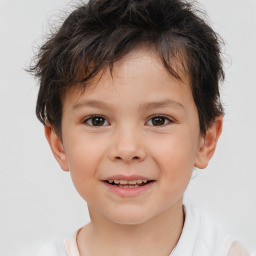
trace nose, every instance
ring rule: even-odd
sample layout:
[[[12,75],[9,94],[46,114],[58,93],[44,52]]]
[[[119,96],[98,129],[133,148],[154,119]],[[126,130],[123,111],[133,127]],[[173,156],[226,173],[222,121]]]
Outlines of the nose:
[[[143,146],[142,140],[143,142],[142,136],[137,133],[139,132],[135,132],[134,129],[127,129],[127,128],[117,133],[116,133],[111,143],[112,143],[109,155],[112,161],[122,161],[126,163],[135,162],[140,162],[144,160],[146,155],[145,150]]]

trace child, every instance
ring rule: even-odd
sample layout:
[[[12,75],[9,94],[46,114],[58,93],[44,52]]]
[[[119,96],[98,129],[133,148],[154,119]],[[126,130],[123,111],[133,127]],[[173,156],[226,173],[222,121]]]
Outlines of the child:
[[[45,134],[53,153],[63,171],[70,171],[73,182],[78,192],[87,203],[91,222],[75,232],[73,237],[63,242],[45,245],[40,248],[37,255],[56,255],[81,256],[104,255],[191,256],[221,256],[250,255],[240,244],[224,234],[221,230],[204,215],[191,206],[183,204],[183,194],[190,180],[194,167],[201,169],[206,167],[215,150],[218,139],[221,133],[224,112],[219,95],[219,83],[224,77],[222,66],[218,35],[196,13],[191,4],[177,0],[92,0],[78,8],[67,18],[60,29],[41,47],[35,64],[31,69],[39,79],[40,85],[36,110],[37,116],[45,127]]]

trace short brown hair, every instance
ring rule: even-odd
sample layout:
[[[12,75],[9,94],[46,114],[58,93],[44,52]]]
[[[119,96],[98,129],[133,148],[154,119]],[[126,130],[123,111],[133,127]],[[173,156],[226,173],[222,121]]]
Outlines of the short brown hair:
[[[179,56],[184,56],[185,63],[182,63],[186,68],[190,78],[193,97],[198,110],[201,133],[205,134],[206,130],[218,116],[224,114],[223,107],[220,100],[219,83],[224,77],[221,56],[220,37],[197,12],[191,4],[184,1],[176,0],[91,0],[76,8],[67,18],[57,32],[52,34],[35,57],[35,63],[31,66],[29,71],[39,78],[40,86],[36,108],[36,115],[42,123],[48,122],[61,137],[62,99],[63,93],[69,88],[78,84],[85,89],[88,81],[104,68],[108,66],[112,68],[114,62],[124,56],[136,47],[146,43],[156,50],[164,66],[170,74],[180,80],[179,74],[173,67],[173,60]]]

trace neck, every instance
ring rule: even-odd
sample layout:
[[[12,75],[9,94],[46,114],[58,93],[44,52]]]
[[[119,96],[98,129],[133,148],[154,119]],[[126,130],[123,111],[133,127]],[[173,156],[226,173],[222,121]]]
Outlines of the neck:
[[[141,224],[131,225],[123,225],[114,223],[105,217],[101,215],[95,210],[89,207],[90,214],[92,222],[82,228],[78,235],[77,240],[80,256],[91,255],[109,255],[114,256],[118,255],[129,256],[145,255],[150,256],[156,255],[161,256],[165,256],[169,255],[177,243],[181,234],[184,222],[184,215],[182,205],[182,199],[164,212]]]

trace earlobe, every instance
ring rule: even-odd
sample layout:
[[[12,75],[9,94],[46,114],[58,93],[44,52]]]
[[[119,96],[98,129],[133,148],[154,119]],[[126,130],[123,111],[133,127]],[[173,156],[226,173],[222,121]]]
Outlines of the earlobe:
[[[62,170],[66,171],[70,171],[69,170],[67,159],[62,142],[61,140],[54,130],[49,124],[45,124],[44,128],[45,130],[45,135],[54,156],[57,161],[62,169]]]
[[[223,117],[224,116],[218,116],[214,122],[207,130],[205,136],[200,138],[199,146],[194,166],[198,168],[203,169],[207,167],[209,161],[213,155],[215,151],[219,137],[220,137],[222,131]]]

